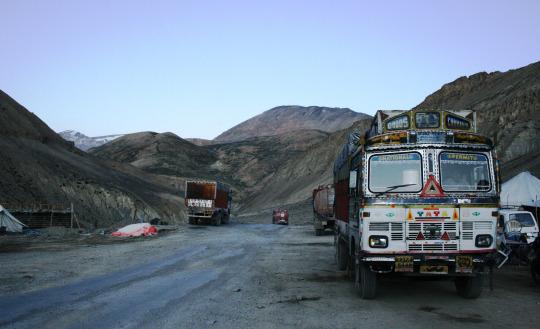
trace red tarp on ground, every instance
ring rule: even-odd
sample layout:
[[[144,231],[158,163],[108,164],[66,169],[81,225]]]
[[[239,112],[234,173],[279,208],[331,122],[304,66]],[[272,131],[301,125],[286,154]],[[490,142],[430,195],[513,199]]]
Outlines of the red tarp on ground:
[[[138,224],[133,224],[126,226],[111,234],[112,236],[127,237],[134,237],[143,235],[145,236],[157,234],[157,230],[156,227],[151,225],[147,223],[142,223]]]

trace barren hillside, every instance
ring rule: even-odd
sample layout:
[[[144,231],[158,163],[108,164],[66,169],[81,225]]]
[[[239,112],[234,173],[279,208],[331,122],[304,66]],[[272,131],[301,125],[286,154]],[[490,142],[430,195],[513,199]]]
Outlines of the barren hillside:
[[[158,217],[173,222],[182,220],[182,203],[178,190],[172,186],[170,182],[127,165],[100,160],[75,148],[73,144],[64,140],[39,119],[6,94],[0,91],[0,166],[0,204],[15,203],[34,203],[39,202],[67,204],[73,203],[77,214],[82,224],[88,227],[116,225],[141,219],[146,220]]]
[[[227,142],[243,140],[259,136],[279,135],[300,130],[320,130],[326,132],[335,132],[349,127],[356,121],[369,117],[368,115],[355,112],[347,108],[335,108],[312,106],[308,107],[296,106],[279,106],[264,112],[263,113],[243,122],[219,135],[213,140],[217,142]]]
[[[184,177],[204,177],[213,176],[218,173],[210,167],[217,159],[213,152],[185,140],[172,133],[143,132],[125,135],[113,141],[91,150],[89,152],[101,158],[130,164],[145,171],[157,174]]]

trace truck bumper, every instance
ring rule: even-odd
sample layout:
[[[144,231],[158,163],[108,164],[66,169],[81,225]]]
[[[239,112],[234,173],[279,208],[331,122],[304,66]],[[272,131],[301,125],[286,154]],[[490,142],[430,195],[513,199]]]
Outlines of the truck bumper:
[[[326,229],[331,229],[334,227],[335,221],[334,219],[324,219],[326,220],[315,219],[314,222],[314,228],[323,230]]]
[[[471,276],[485,271],[492,258],[491,254],[454,254],[450,255],[420,254],[404,254],[400,255],[363,255],[359,260],[368,265],[371,271],[379,273],[397,273],[414,276]]]

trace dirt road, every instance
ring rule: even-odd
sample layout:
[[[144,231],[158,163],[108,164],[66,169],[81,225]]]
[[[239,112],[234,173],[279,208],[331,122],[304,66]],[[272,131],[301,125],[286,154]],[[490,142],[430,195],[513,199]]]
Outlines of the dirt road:
[[[455,295],[452,282],[396,278],[382,279],[379,297],[373,301],[363,301],[356,296],[346,274],[335,270],[332,235],[315,237],[310,226],[280,226],[260,224],[235,224],[217,227],[186,227],[162,237],[137,240],[131,243],[98,245],[81,245],[51,250],[28,250],[21,252],[0,253],[0,327],[4,328],[361,328],[380,327],[391,328],[489,328],[514,326],[536,328],[540,322],[540,287],[533,285],[525,269],[510,268],[496,274],[495,291],[486,290],[479,300],[465,300]]]

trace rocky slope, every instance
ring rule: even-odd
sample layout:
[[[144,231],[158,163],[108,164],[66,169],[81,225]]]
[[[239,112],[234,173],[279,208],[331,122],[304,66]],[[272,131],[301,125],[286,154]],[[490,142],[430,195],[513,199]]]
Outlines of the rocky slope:
[[[312,190],[319,185],[332,183],[333,179],[333,165],[336,158],[351,131],[357,129],[363,131],[367,130],[371,122],[371,118],[367,118],[356,122],[350,127],[334,133],[327,134],[302,152],[298,152],[287,159],[273,172],[268,173],[259,189],[255,190],[243,203],[242,208],[243,212],[251,212],[286,204],[290,205],[302,202],[311,198]]]
[[[73,143],[66,141],[53,131],[42,121],[0,90],[0,168],[0,204],[31,203],[74,204],[77,217],[85,227],[118,225],[140,220],[147,220],[157,217],[173,222],[180,222],[184,217],[180,191],[171,182],[128,165],[101,160],[74,147]]]
[[[362,113],[358,113],[346,108],[335,108],[312,106],[308,107],[296,106],[279,106],[264,112],[263,113],[243,122],[219,135],[213,140],[216,142],[227,142],[238,141],[260,136],[278,135],[301,130],[320,130],[326,132],[335,132],[349,127],[356,121],[370,117]]]
[[[461,77],[454,81],[445,85],[441,89],[430,95],[420,104],[415,108],[468,109],[477,111],[478,125],[479,132],[489,136],[496,142],[498,154],[503,163],[502,172],[503,178],[507,179],[522,171],[528,170],[540,178],[540,165],[538,158],[540,151],[540,61],[521,68],[505,72],[479,73],[466,77]]]
[[[75,146],[76,147],[84,151],[86,151],[92,148],[100,146],[124,135],[119,134],[117,135],[112,135],[93,137],[86,136],[85,134],[72,130],[68,130],[58,133],[61,137],[68,141],[74,142]]]
[[[164,175],[184,177],[199,177],[204,178],[211,177],[216,174],[216,170],[212,170],[211,165],[217,161],[217,157],[210,150],[198,146],[171,133],[142,132],[138,133],[125,135],[111,142],[96,148],[89,150],[92,154],[100,158],[129,164],[148,172]]]

